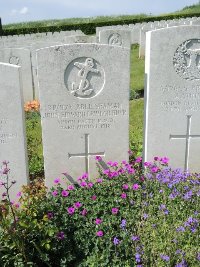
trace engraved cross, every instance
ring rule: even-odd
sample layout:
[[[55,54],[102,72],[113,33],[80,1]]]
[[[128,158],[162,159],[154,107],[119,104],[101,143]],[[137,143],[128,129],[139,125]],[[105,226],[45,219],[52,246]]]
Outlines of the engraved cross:
[[[80,153],[74,154],[68,153],[68,157],[69,159],[73,157],[84,157],[85,159],[85,171],[88,175],[89,177],[89,157],[92,156],[105,156],[105,152],[90,152],[89,147],[89,134],[85,134],[85,151],[84,153]]]
[[[170,139],[185,139],[186,141],[185,155],[184,170],[188,170],[189,160],[189,156],[190,142],[192,138],[200,138],[200,135],[192,135],[190,134],[191,128],[191,121],[192,115],[187,115],[187,127],[186,134],[184,135],[171,135],[170,133]]]

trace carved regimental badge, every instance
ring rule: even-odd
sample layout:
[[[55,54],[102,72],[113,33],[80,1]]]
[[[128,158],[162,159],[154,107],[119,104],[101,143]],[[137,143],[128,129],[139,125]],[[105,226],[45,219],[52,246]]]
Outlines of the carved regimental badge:
[[[79,98],[89,98],[94,97],[100,93],[104,87],[105,77],[104,71],[99,62],[92,58],[82,57],[81,57],[72,61],[67,67],[65,71],[64,77],[64,81],[69,93]]]
[[[187,80],[199,80],[200,78],[200,39],[192,39],[186,41],[179,46],[174,54],[173,63],[175,70],[181,77]]]
[[[122,39],[121,35],[117,33],[114,33],[110,35],[108,39],[108,44],[112,45],[121,46],[122,46]]]
[[[9,63],[15,65],[19,65],[20,61],[19,57],[13,56],[12,55],[9,59]]]

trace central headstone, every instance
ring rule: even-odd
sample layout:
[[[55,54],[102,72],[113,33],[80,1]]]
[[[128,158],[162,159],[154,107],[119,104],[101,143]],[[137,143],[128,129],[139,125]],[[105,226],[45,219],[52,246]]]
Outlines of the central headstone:
[[[199,158],[200,152],[200,125],[199,121],[200,113],[200,38],[199,34],[200,26],[180,26],[160,30],[147,33],[146,60],[146,73],[147,77],[146,92],[146,112],[144,156],[145,161],[152,160],[154,156],[166,156],[170,158],[170,165],[174,167],[179,167],[185,170],[200,172]]]
[[[92,181],[97,175],[95,156],[101,156],[103,161],[113,160],[120,161],[128,157],[127,153],[129,145],[128,137],[129,119],[129,86],[130,54],[129,49],[114,46],[95,44],[73,44],[46,48],[38,51],[38,65],[39,91],[41,106],[41,111],[43,138],[45,169],[46,185],[51,187],[54,179],[63,173],[67,173],[75,182],[79,176],[86,172]]]

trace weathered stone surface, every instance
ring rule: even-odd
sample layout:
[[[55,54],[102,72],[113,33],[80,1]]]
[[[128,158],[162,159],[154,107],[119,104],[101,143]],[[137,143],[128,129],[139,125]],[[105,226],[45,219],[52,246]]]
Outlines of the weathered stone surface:
[[[166,156],[170,158],[170,165],[193,171],[200,171],[199,157],[200,149],[200,126],[199,122],[200,110],[200,70],[199,66],[200,58],[200,38],[199,36],[200,26],[180,26],[149,32],[147,34],[146,61],[146,108],[144,154],[144,161],[152,160],[154,156]]]
[[[130,49],[131,41],[131,31],[129,30],[120,30],[116,29],[116,30],[109,29],[107,30],[103,30],[99,32],[99,43],[113,45],[118,46],[122,46]]]
[[[128,137],[129,119],[129,94],[130,50],[122,47],[97,44],[75,44],[46,48],[38,51],[38,70],[42,124],[44,151],[46,185],[50,187],[53,183],[53,179],[66,172],[75,182],[79,176],[85,172],[89,173],[90,179],[94,179],[97,175],[96,164],[94,159],[95,155],[101,156],[104,161],[113,160],[120,161],[127,158],[127,152],[129,145]]]
[[[14,65],[21,66],[22,80],[23,94],[24,102],[30,101],[33,100],[33,83],[32,76],[31,59],[30,50],[22,48],[9,48],[5,49],[0,49],[0,62],[9,63]]]
[[[28,180],[28,171],[27,162],[26,143],[24,121],[24,116],[23,107],[21,82],[20,75],[19,71],[20,67],[4,63],[0,63],[0,91],[1,95],[0,106],[0,161],[1,163],[5,160],[9,161],[10,174],[9,175],[9,182],[16,179],[16,184],[11,187],[10,191],[11,195],[11,199],[16,199],[16,195],[20,190],[21,186],[27,184]],[[3,192],[5,192],[4,187],[0,185],[0,199]],[[0,181],[5,182],[1,176]]]

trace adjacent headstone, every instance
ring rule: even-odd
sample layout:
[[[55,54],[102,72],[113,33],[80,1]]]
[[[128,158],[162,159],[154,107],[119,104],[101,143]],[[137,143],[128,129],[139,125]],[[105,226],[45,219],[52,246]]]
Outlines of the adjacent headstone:
[[[69,36],[65,37],[64,42],[65,44],[80,43],[97,43],[97,41],[96,36],[84,35],[76,35],[72,36]]]
[[[131,31],[129,30],[114,30],[110,29],[112,30],[103,30],[99,32],[99,43],[113,45],[118,46],[122,46],[130,49],[131,41]]]
[[[187,170],[200,172],[199,156],[200,152],[200,125],[199,121],[200,113],[200,38],[199,34],[200,30],[200,26],[180,26],[149,32],[147,34],[146,59],[146,109],[144,151],[144,161],[152,160],[154,156],[166,156],[170,158],[170,166],[177,167]]]
[[[16,180],[16,184],[11,187],[10,191],[11,195],[11,199],[16,199],[16,195],[20,190],[22,185],[27,184],[28,180],[28,172],[27,161],[26,144],[24,118],[21,84],[20,72],[19,71],[21,67],[17,66],[4,63],[0,63],[0,91],[1,95],[0,106],[0,163],[6,160],[9,161],[10,174],[9,175],[9,183],[14,180]],[[0,189],[1,196],[4,191],[5,192],[4,188],[1,184]],[[1,178],[0,179],[1,183],[6,181]]]
[[[88,173],[91,180],[97,177],[97,171],[94,156],[101,156],[104,161],[113,160],[120,161],[127,158],[128,143],[129,113],[129,95],[130,51],[129,49],[122,47],[98,44],[76,44],[51,47],[38,50],[38,72],[40,96],[44,154],[46,186],[52,186],[55,178],[66,172],[70,180],[75,182],[80,175],[84,173]]]
[[[143,26],[141,30],[140,29],[140,34],[139,49],[139,58],[144,58],[145,56],[145,52],[146,38],[146,34],[147,32],[152,30],[154,29],[152,24],[148,24],[144,26]]]
[[[38,100],[39,98],[39,93],[38,82],[37,71],[36,54],[36,50],[47,47],[62,44],[61,42],[51,42],[45,41],[47,42],[42,42],[32,43],[29,48],[31,53],[31,60],[32,68],[33,86],[33,95],[34,99]]]
[[[24,102],[30,101],[33,100],[33,83],[32,76],[31,59],[30,50],[22,48],[9,48],[5,49],[0,49],[0,62],[9,63],[14,65],[21,66],[22,80],[23,94]]]

